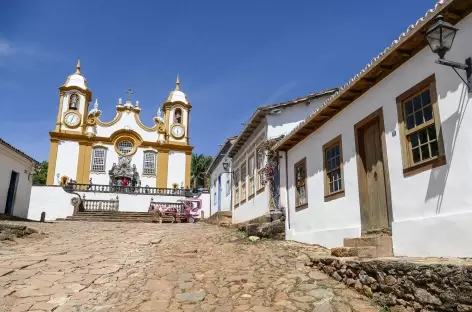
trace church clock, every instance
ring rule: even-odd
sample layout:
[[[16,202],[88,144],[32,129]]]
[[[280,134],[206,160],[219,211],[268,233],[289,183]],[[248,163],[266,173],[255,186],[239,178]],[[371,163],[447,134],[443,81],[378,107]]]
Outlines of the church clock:
[[[185,131],[182,125],[178,124],[174,125],[173,124],[171,131],[172,136],[176,139],[180,139],[184,137]]]
[[[77,127],[80,123],[80,116],[76,113],[72,112],[68,112],[64,117],[64,122],[68,127],[72,128]]]

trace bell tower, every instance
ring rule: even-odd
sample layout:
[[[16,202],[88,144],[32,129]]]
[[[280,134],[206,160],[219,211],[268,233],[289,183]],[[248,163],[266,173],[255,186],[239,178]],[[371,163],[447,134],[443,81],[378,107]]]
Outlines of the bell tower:
[[[59,87],[60,97],[58,113],[54,132],[64,132],[81,134],[85,132],[87,113],[92,96],[92,92],[87,86],[87,82],[81,71],[80,58],[77,63],[75,73],[68,76],[66,81],[63,85]]]
[[[176,143],[180,145],[189,145],[189,125],[191,105],[185,93],[181,91],[180,84],[180,79],[177,75],[175,90],[171,91],[166,102],[163,105],[165,113],[166,123],[169,143]]]

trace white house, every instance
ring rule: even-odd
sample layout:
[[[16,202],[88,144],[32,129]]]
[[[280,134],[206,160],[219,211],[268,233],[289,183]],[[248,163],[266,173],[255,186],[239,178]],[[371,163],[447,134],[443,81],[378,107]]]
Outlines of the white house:
[[[466,71],[435,63],[439,58],[429,47],[424,34],[436,21],[439,14],[443,15],[445,20],[459,29],[446,59],[469,65],[469,78],[472,52],[472,0],[451,0],[439,2],[360,72],[313,112],[274,147],[280,153],[281,199],[286,208],[286,239],[332,247],[343,246],[343,238],[354,238],[373,233],[392,233],[394,256],[427,256],[472,257],[472,194],[468,178],[472,175],[472,111],[470,106],[472,94],[465,83]]]
[[[330,89],[278,104],[260,107],[257,109],[236,139],[228,152],[228,157],[232,158],[233,178],[233,208],[232,219],[234,224],[247,221],[269,214],[270,206],[274,206],[270,202],[270,193],[269,186],[263,183],[262,175],[266,160],[265,150],[260,145],[268,139],[279,138],[293,129],[312,111],[338,89]],[[277,180],[274,185],[278,185]]]
[[[221,147],[206,173],[210,178],[210,196],[211,194],[210,205],[208,208],[208,217],[219,211],[232,211],[232,175],[231,160],[226,155],[236,137],[232,137],[225,140],[225,142]],[[228,163],[226,169],[223,164],[224,162]],[[207,216],[206,211],[204,216]]]
[[[1,139],[0,140],[0,213],[23,218],[27,218],[32,184],[32,177],[35,168],[38,162]]]

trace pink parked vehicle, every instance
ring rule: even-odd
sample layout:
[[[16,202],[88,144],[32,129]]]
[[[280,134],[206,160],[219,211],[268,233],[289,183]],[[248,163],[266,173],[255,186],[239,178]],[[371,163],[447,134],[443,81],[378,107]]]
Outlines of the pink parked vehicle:
[[[151,200],[150,206],[148,210],[149,213],[157,214],[160,222],[166,221],[177,222],[186,222],[193,223],[199,219],[200,219],[200,211],[202,207],[202,200],[195,198],[187,198],[176,201],[178,203],[170,203],[154,202]]]

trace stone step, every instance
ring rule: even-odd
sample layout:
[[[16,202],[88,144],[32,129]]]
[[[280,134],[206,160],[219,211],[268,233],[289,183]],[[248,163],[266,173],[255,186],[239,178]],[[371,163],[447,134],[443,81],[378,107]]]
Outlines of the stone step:
[[[369,236],[364,236],[356,238],[345,238],[344,241],[344,247],[361,247],[376,246],[388,244],[391,244],[392,240],[391,236],[387,235],[379,235],[371,236],[373,235]]]
[[[371,247],[375,248],[375,257],[389,257],[393,256],[393,248],[392,237],[388,235],[370,235],[368,236],[364,236],[357,238],[348,238],[344,239],[344,247],[349,248],[358,248]]]
[[[376,248],[377,247],[337,247],[339,248],[335,248],[331,249],[331,255],[335,257],[351,257],[368,258],[372,258],[377,257]]]

